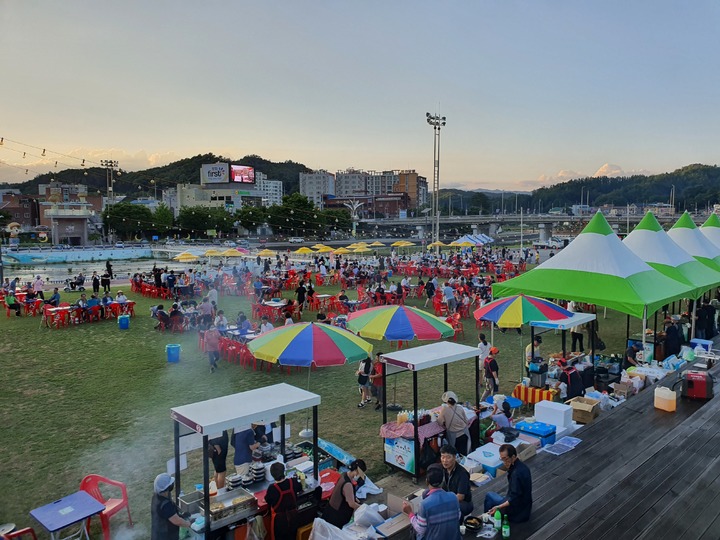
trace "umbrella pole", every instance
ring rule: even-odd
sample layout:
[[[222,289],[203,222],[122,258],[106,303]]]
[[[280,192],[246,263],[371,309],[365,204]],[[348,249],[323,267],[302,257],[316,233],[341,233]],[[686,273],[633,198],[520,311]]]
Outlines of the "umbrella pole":
[[[694,339],[695,337],[695,328],[696,316],[697,300],[693,300],[693,309],[691,323],[691,330],[690,339]]]
[[[647,306],[645,306],[643,314],[643,319],[642,338],[643,360],[644,362],[649,363],[646,357],[645,352],[646,337],[647,321]]]

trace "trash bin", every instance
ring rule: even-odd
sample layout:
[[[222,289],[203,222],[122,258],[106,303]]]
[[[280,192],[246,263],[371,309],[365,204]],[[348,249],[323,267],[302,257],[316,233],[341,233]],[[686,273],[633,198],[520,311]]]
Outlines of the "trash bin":
[[[179,344],[166,344],[167,362],[170,363],[178,363],[180,359],[180,355],[181,347]]]
[[[128,315],[122,315],[118,317],[118,325],[120,330],[128,330],[130,325],[130,316]]]

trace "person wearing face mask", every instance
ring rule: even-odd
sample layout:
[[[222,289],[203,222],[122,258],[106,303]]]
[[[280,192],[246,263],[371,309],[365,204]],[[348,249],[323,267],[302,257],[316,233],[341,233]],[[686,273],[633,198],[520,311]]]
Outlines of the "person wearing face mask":
[[[363,460],[359,459],[350,463],[348,472],[344,473],[336,484],[330,497],[328,505],[322,514],[322,518],[329,523],[341,529],[345,525],[349,522],[352,517],[354,512],[361,504],[355,497],[356,486],[353,484],[359,484],[364,481],[367,466]]]
[[[151,540],[179,540],[179,527],[189,528],[192,523],[179,516],[177,507],[171,498],[171,494],[174,484],[174,480],[168,473],[162,473],[155,478],[154,485],[154,492],[151,505]]]

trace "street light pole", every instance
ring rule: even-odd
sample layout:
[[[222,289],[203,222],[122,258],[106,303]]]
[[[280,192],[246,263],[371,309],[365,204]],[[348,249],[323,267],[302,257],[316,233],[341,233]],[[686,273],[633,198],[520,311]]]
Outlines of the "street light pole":
[[[357,237],[356,236],[356,227],[358,219],[357,210],[365,203],[353,199],[350,201],[342,204],[349,209],[350,209],[353,228],[352,233],[353,238]]]
[[[118,167],[118,161],[114,160],[101,160],[100,162],[102,167],[106,168],[107,188],[107,204],[109,205],[114,204],[114,182],[113,173]]]
[[[433,237],[433,241],[436,247],[436,255],[439,255],[439,240],[440,222],[439,199],[439,185],[440,177],[439,172],[440,168],[440,129],[446,125],[446,117],[437,115],[432,115],[428,112],[426,115],[426,119],[429,125],[433,126],[434,136],[433,176],[433,189],[434,193],[433,206],[433,211],[435,218]]]

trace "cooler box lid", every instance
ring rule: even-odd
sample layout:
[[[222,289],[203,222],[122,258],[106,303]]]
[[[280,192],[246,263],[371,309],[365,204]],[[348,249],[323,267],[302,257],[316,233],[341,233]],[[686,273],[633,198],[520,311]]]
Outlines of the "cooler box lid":
[[[541,437],[549,436],[556,432],[556,426],[548,424],[541,422],[537,422],[529,423],[524,421],[515,425],[516,429],[521,431],[527,433]]]
[[[493,443],[488,443],[478,448],[467,456],[467,457],[490,467],[497,467],[501,465],[502,461],[500,458],[500,446]]]

